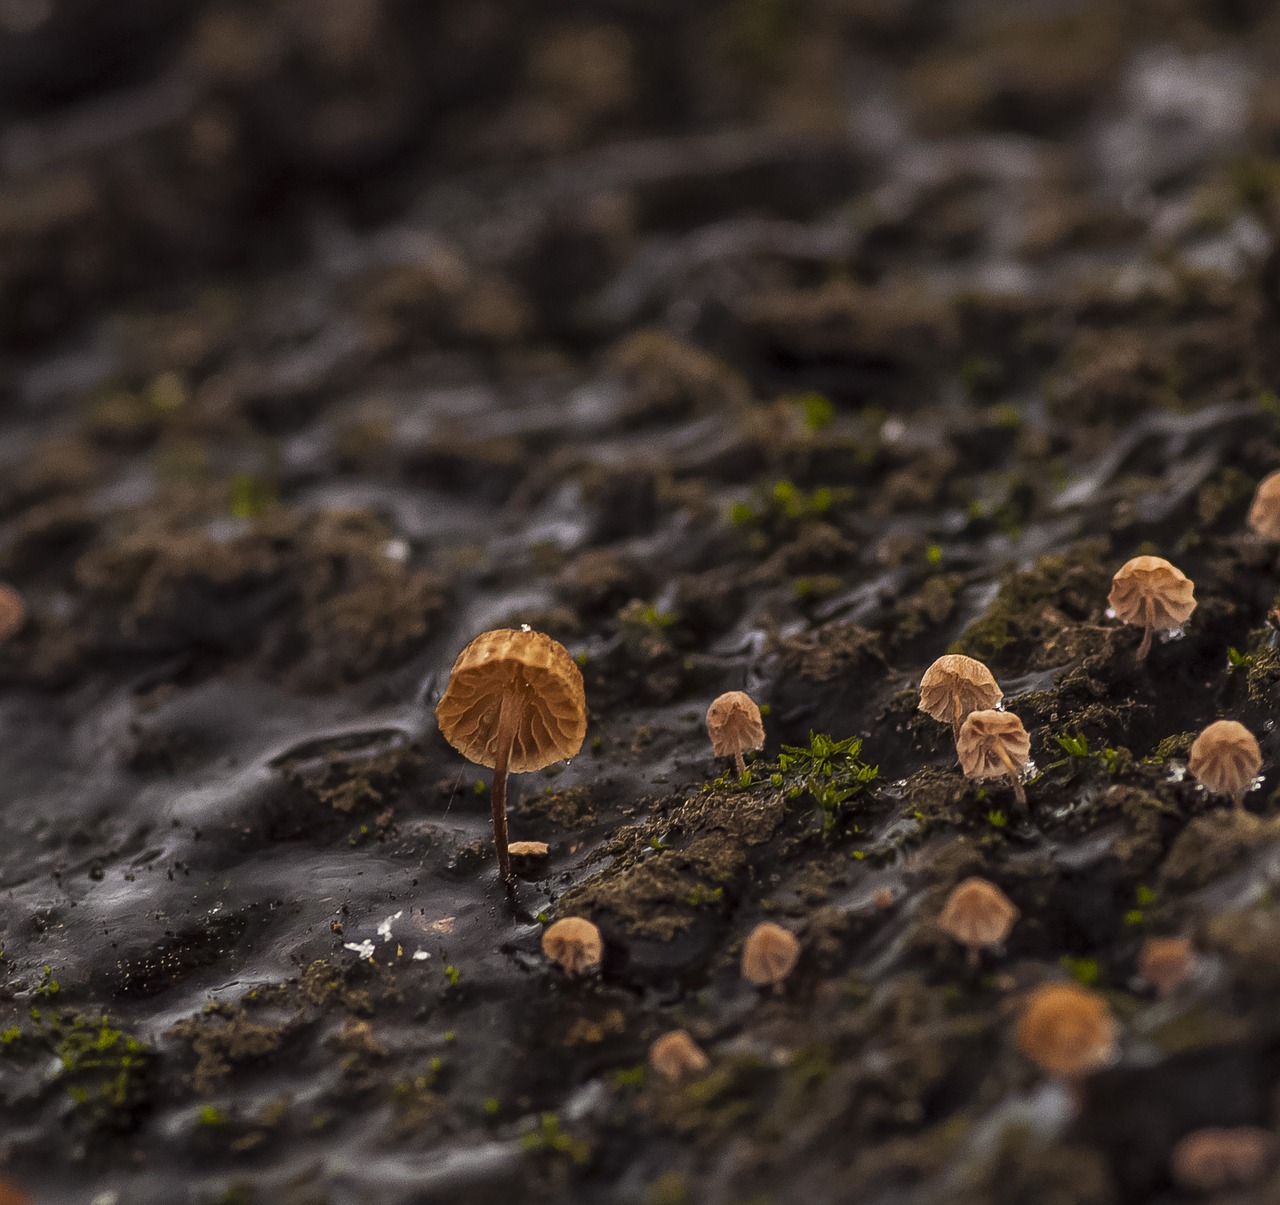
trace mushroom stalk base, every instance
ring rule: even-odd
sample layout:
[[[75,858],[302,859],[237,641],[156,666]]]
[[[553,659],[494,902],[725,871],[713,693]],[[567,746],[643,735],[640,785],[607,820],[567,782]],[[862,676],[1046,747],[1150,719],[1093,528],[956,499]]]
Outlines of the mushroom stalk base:
[[[510,867],[506,804],[506,790],[510,757],[520,717],[520,700],[514,692],[509,691],[504,693],[500,707],[496,744],[493,785],[491,793],[491,803],[493,830],[501,877],[505,883],[510,883],[512,878]]]
[[[735,764],[738,775],[740,779],[746,772],[746,768],[744,758],[741,751],[735,751]]]
[[[1009,754],[1002,748],[998,748],[998,755],[1007,768],[1016,801],[1019,805],[1025,806],[1027,802],[1026,794],[1020,776],[1020,769],[1013,761]]]

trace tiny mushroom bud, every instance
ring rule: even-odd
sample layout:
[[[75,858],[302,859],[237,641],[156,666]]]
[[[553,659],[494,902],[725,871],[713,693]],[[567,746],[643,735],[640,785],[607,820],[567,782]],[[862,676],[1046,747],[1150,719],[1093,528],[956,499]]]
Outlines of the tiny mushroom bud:
[[[743,691],[731,691],[722,694],[714,700],[707,711],[706,722],[715,757],[734,757],[737,771],[740,776],[745,773],[744,752],[760,750],[764,746],[765,735],[759,706]]]
[[[1258,485],[1247,518],[1248,525],[1258,534],[1270,540],[1280,540],[1280,469],[1265,477]]]
[[[1187,622],[1197,605],[1194,596],[1194,582],[1164,558],[1143,555],[1129,560],[1115,573],[1108,600],[1117,617],[1126,624],[1141,625],[1144,629],[1144,636],[1137,652],[1137,660],[1145,659],[1150,649],[1153,632],[1177,629]]]
[[[1115,1054],[1117,1041],[1117,1025],[1103,997],[1073,983],[1050,983],[1035,989],[1028,998],[1016,1027],[1015,1039],[1018,1048],[1044,1071],[1071,1079],[1079,1078],[1111,1061]]]
[[[664,1078],[675,1081],[693,1075],[698,1075],[707,1070],[710,1064],[706,1054],[685,1030],[677,1029],[664,1034],[652,1043],[649,1050],[649,1062]]]
[[[998,886],[976,875],[963,881],[950,892],[938,921],[943,931],[967,949],[969,965],[976,966],[980,949],[1001,946],[1019,915],[1019,911]]]
[[[953,739],[958,739],[960,728],[966,716],[973,711],[994,708],[1004,695],[987,666],[965,655],[949,654],[936,659],[921,678],[919,710],[940,722],[952,724]]]
[[[966,777],[973,779],[1008,777],[1012,784],[1018,804],[1026,804],[1026,795],[1019,777],[1027,762],[1030,751],[1029,737],[1020,719],[1011,713],[995,710],[978,710],[970,713],[962,724],[957,743],[957,750],[962,770]]]
[[[25,623],[27,611],[22,595],[10,586],[0,583],[0,644],[18,633]]]
[[[1261,769],[1262,759],[1257,741],[1249,730],[1236,721],[1222,720],[1210,724],[1197,736],[1191,748],[1187,769],[1210,792],[1231,797],[1237,809],[1242,809],[1244,797]]]
[[[793,934],[773,922],[764,922],[757,925],[748,936],[743,948],[741,963],[741,974],[744,979],[756,986],[778,985],[792,972],[799,958],[800,944]]]
[[[1233,1188],[1244,1187],[1260,1179],[1272,1159],[1274,1148],[1273,1136],[1266,1130],[1254,1127],[1206,1128],[1188,1133],[1175,1145],[1171,1157],[1171,1175],[1179,1187],[1193,1192],[1214,1193]]]
[[[1168,996],[1189,977],[1193,968],[1195,956],[1190,942],[1184,937],[1148,937],[1138,953],[1137,969],[1140,976],[1154,987],[1161,997]]]
[[[444,739],[471,761],[494,770],[491,806],[495,842],[502,879],[511,882],[507,834],[506,787],[507,774],[535,771],[575,755],[582,746],[587,720],[582,673],[564,647],[546,635],[532,631],[500,629],[478,635],[458,656],[435,714]]]
[[[600,965],[603,954],[603,941],[598,927],[588,920],[578,917],[567,917],[556,921],[546,928],[542,936],[542,948],[545,955],[562,967],[567,975],[576,976]]]

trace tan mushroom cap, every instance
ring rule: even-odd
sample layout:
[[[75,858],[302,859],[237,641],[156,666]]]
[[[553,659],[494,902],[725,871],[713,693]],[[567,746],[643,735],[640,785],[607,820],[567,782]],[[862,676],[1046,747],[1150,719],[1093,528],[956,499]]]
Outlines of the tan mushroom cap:
[[[578,975],[599,965],[603,955],[603,942],[598,926],[582,917],[567,917],[556,921],[546,928],[542,936],[542,950],[547,957],[558,964],[570,976]]]
[[[962,881],[951,891],[937,921],[943,931],[961,944],[972,949],[998,946],[1006,940],[1020,912],[999,887],[985,879],[975,876]]]
[[[708,1069],[710,1062],[707,1056],[685,1029],[676,1029],[660,1036],[651,1044],[648,1055],[650,1064],[666,1079],[678,1080],[688,1076],[700,1074]]]
[[[1195,957],[1191,943],[1184,937],[1148,937],[1139,951],[1137,962],[1138,974],[1155,988],[1160,996],[1167,996],[1190,976]]]
[[[0,644],[19,632],[25,623],[27,612],[25,601],[18,591],[0,582]]]
[[[1138,625],[1159,631],[1178,628],[1189,620],[1197,605],[1194,595],[1194,582],[1164,558],[1143,555],[1129,560],[1115,573],[1107,602],[1124,623]]]
[[[1030,739],[1019,717],[1011,713],[997,710],[979,710],[970,713],[962,724],[957,742],[957,752],[964,775],[972,779],[1012,776],[1026,765],[1030,751]]]
[[[919,710],[940,722],[958,727],[970,712],[994,708],[1004,694],[988,668],[979,661],[961,654],[947,654],[934,661],[921,678]]]
[[[1262,1177],[1273,1157],[1275,1147],[1273,1135],[1267,1130],[1255,1127],[1205,1128],[1186,1134],[1175,1146],[1171,1155],[1171,1173],[1176,1184],[1184,1189],[1206,1193],[1216,1192],[1235,1187],[1245,1187]]]
[[[740,973],[745,980],[757,986],[775,985],[782,982],[794,969],[800,955],[800,943],[791,932],[773,922],[762,922],[755,927],[748,936],[743,948]]]
[[[1248,525],[1258,534],[1268,539],[1280,540],[1280,469],[1268,475],[1259,483],[1250,507],[1247,518]]]
[[[1230,796],[1240,802],[1261,769],[1262,759],[1258,744],[1252,733],[1240,723],[1230,720],[1219,720],[1207,726],[1193,741],[1187,767],[1189,772],[1211,792]]]
[[[1053,983],[1040,986],[1028,997],[1016,1027],[1015,1040],[1019,1049],[1046,1072],[1069,1077],[1081,1076],[1110,1062],[1116,1051],[1117,1025],[1105,1001],[1101,996],[1073,983]]]
[[[440,731],[453,747],[475,764],[494,769],[501,702],[505,693],[513,689],[522,692],[524,705],[511,752],[509,773],[532,772],[579,753],[588,726],[582,673],[564,646],[542,633],[501,628],[477,636],[457,657],[446,690],[435,710]]]
[[[740,691],[731,691],[722,694],[713,701],[707,711],[706,722],[714,756],[719,757],[735,756],[744,752],[762,749],[765,741],[765,734],[760,709],[747,693]]]
[[[541,858],[549,856],[549,847],[547,843],[537,841],[527,840],[510,842],[508,849],[509,856],[513,858],[521,857],[526,858]]]

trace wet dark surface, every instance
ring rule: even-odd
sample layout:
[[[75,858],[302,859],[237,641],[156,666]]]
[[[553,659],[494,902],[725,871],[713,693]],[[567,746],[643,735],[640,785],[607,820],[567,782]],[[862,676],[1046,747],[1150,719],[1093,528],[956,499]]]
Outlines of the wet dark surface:
[[[629,1202],[1170,1202],[1169,1149],[1199,1125],[1275,1125],[1280,1078],[1277,761],[1276,550],[1243,528],[1253,485],[1279,465],[1274,228],[1280,209],[1279,25],[1266,4],[727,4],[324,3],[126,5],[11,0],[0,15],[0,572],[28,600],[28,624],[0,649],[0,1171],[44,1202]],[[526,623],[561,639],[582,664],[592,721],[573,763],[512,780],[511,837],[551,845],[508,902],[496,878],[485,781],[438,736],[431,713],[455,654],[477,631]],[[948,648],[986,661],[1033,737],[1027,812],[1004,786],[962,780],[945,729],[915,712],[920,672]],[[1011,1020],[1026,989],[1071,973],[1103,991],[1122,1024],[1121,1056],[1073,1101],[1013,1049]],[[1199,606],[1185,632],[1134,664],[1140,634],[1105,615],[1110,574],[1139,551],[1167,556],[1195,580]],[[1267,763],[1241,817],[1182,776],[1192,733],[1226,715],[1257,733]],[[974,872],[998,882],[1022,911],[1005,950],[973,973],[934,923],[949,887]],[[746,786],[720,778],[702,724],[709,700],[734,688],[767,705],[768,742]],[[878,777],[830,812],[778,753],[816,733],[858,738]],[[757,993],[736,974],[743,937],[764,918],[794,930],[804,954],[783,989]],[[540,955],[543,922],[570,914],[599,923],[608,947],[600,976],[570,982]],[[1164,1002],[1135,976],[1136,951],[1148,934],[1185,934],[1200,950],[1194,981]],[[706,1077],[671,1086],[643,1067],[650,1040],[686,1026],[712,1058]]]

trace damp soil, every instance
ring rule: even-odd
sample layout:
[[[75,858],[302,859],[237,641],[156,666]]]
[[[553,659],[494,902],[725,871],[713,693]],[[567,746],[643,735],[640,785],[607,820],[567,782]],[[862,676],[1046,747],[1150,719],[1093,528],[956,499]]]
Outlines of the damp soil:
[[[1271,251],[1280,211],[1280,19],[1250,0],[1008,5],[919,0],[560,3],[12,2],[0,10],[0,576],[26,597],[27,623],[0,647],[0,1173],[43,1203],[330,1205],[508,1201],[688,1205],[842,1202],[1097,1205],[1175,1201],[1168,1154],[1195,1127],[1280,1124],[1280,793],[1278,553],[1243,528],[1253,485],[1280,465],[1280,263]],[[580,756],[512,783],[512,839],[547,843],[508,898],[497,881],[485,777],[441,740],[431,714],[455,655],[479,630],[525,623],[562,640],[583,668],[591,722]],[[1032,736],[1028,799],[960,777],[946,729],[916,711],[920,672],[948,649],[984,659]],[[1119,1059],[1072,1096],[1013,1049],[1010,1018],[1031,986],[1071,975],[1104,993],[1124,1029]],[[1195,580],[1199,605],[1184,633],[1134,662],[1141,634],[1106,615],[1111,572],[1143,551],[1167,556]],[[1192,734],[1224,715],[1258,734],[1267,766],[1239,815],[1183,775]],[[972,873],[998,882],[1022,913],[1005,947],[973,970],[935,924],[948,889]],[[741,782],[710,757],[704,710],[729,688],[764,704],[768,741]],[[767,918],[797,933],[803,955],[785,985],[759,992],[737,974],[744,934]],[[543,926],[566,914],[592,918],[606,939],[600,973],[569,980],[539,952]],[[1134,971],[1143,938],[1177,933],[1197,943],[1197,973],[1179,995],[1159,1001]],[[707,1073],[672,1085],[645,1066],[649,1042],[679,1026],[709,1053]],[[1275,1199],[1277,1178],[1231,1200]]]

